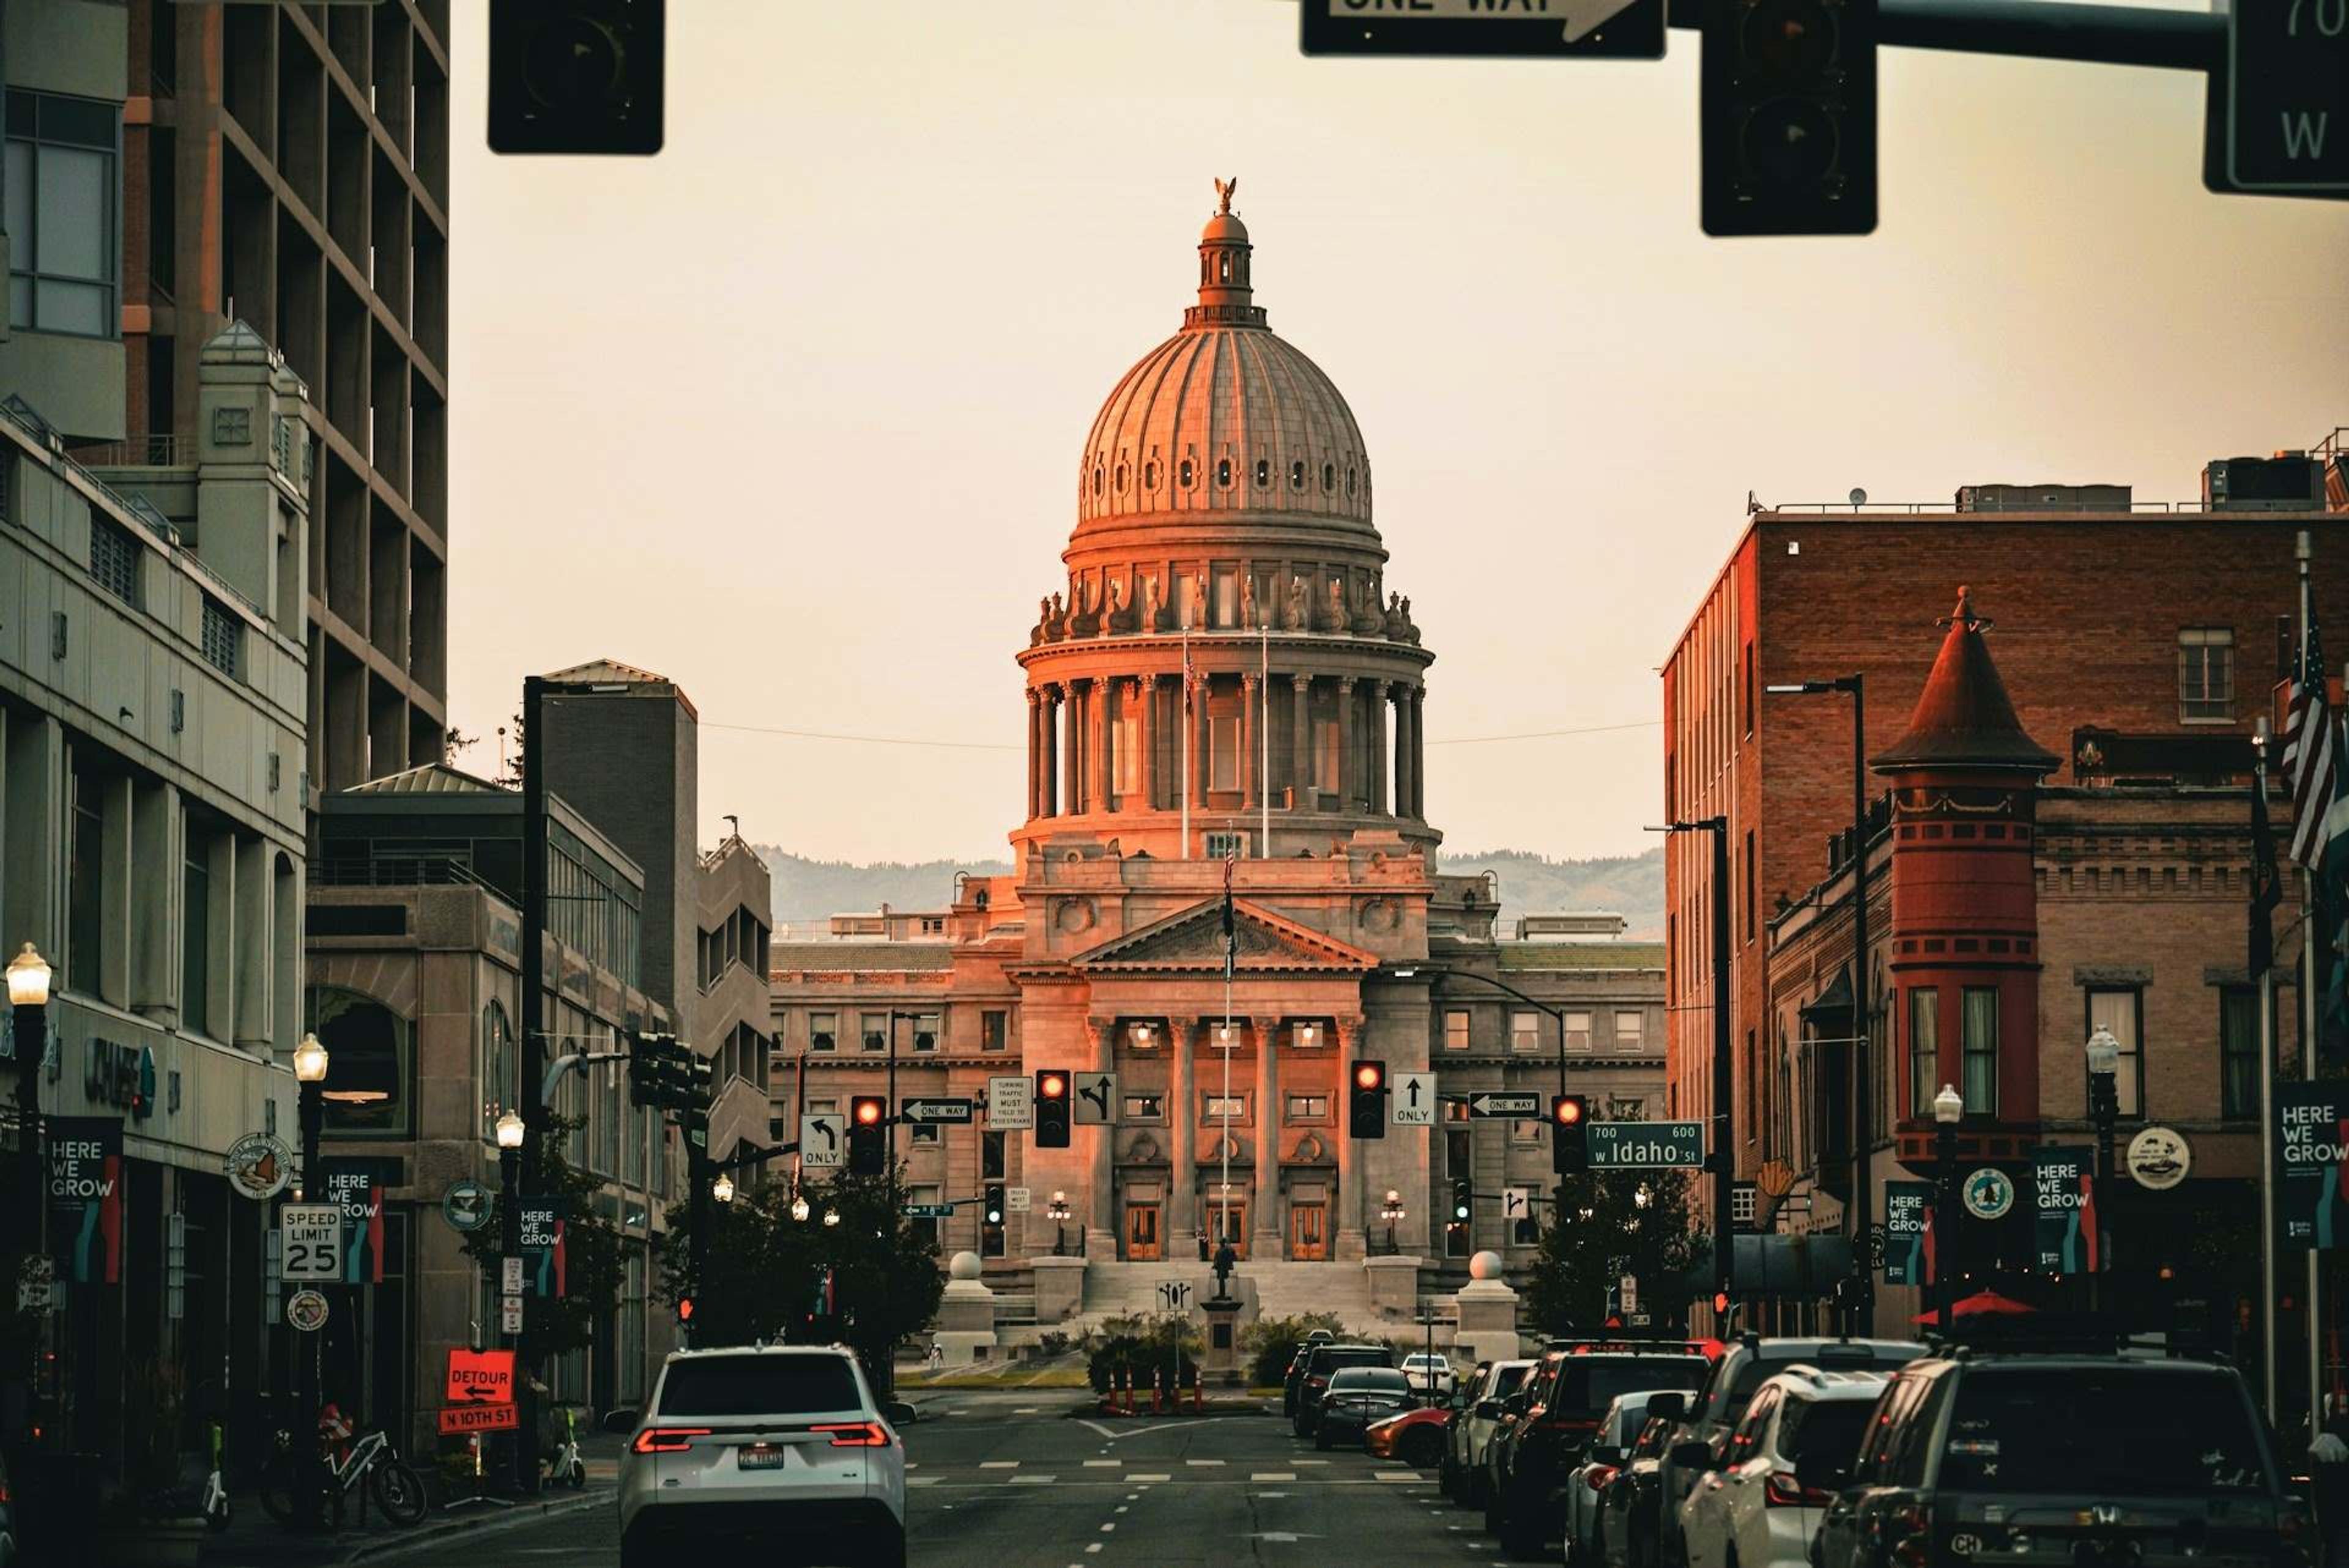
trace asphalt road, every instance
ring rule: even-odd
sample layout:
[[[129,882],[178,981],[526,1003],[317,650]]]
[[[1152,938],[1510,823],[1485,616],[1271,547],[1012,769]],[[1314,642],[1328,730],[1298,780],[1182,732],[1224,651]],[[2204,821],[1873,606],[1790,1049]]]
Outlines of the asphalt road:
[[[1273,1568],[1380,1568],[1398,1563],[1480,1568],[1504,1561],[1474,1513],[1454,1509],[1437,1494],[1433,1476],[1345,1452],[1317,1453],[1276,1417],[1069,1418],[1070,1396],[988,1393],[922,1396],[923,1419],[907,1429],[909,1559],[923,1568],[1102,1568],[1258,1563]],[[476,1567],[483,1562],[561,1563],[562,1568],[610,1568],[618,1562],[616,1513],[607,1500],[576,1511],[423,1543],[369,1562]]]

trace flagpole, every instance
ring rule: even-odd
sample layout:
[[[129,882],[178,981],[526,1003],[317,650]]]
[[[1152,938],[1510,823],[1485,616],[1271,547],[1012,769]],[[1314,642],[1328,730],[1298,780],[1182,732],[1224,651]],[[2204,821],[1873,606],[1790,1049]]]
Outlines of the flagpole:
[[[2317,871],[2302,866],[2302,1065],[2303,1080],[2313,1081],[2316,1078],[2318,1030],[2324,979],[2319,969]],[[2309,1439],[2313,1441],[2322,1431],[2321,1248],[2311,1245],[2306,1259],[2306,1305]],[[2305,654],[2313,619],[2310,534],[2302,529],[2296,539],[2302,645]],[[2305,670],[2305,679],[2324,683],[2328,675],[2321,665]],[[2333,722],[2329,700],[2314,710],[2327,727]],[[2311,810],[2329,812],[2330,801],[2311,801]],[[2302,735],[2302,756],[2308,755],[2315,738]]]
[[[1231,999],[1237,941],[1236,922],[1232,893],[1233,859],[1227,856],[1225,861],[1224,932],[1225,943],[1223,1027],[1218,1042],[1222,1056],[1222,1117],[1221,1121],[1218,1239],[1217,1253],[1230,1239],[1229,1209],[1229,1173],[1231,1108]],[[1265,1109],[1258,1106],[1258,1130],[1268,1127]],[[1265,1160],[1260,1147],[1258,1165],[1261,1169]]]
[[[1268,641],[1269,618],[1267,614],[1260,625],[1260,665],[1258,731],[1260,745],[1258,788],[1260,802],[1260,833],[1257,852],[1258,859],[1268,857],[1269,853],[1269,698]]]
[[[2275,1231],[2275,1021],[2271,948],[2268,965],[2250,976],[2257,991],[2259,1057],[2258,1077],[2261,1177],[2259,1186],[2261,1212],[2261,1372],[2265,1408],[2272,1422],[2277,1408],[2278,1264]],[[2265,801],[2267,721],[2261,717],[2255,729],[2254,813],[2263,813]],[[2267,866],[2254,865],[2254,876],[2277,877],[2270,839]],[[2255,908],[2254,920],[2271,918]],[[2257,861],[2261,849],[2255,844],[2254,857]]]
[[[1180,708],[1180,800],[1181,804],[1179,859],[1190,859],[1190,795],[1192,769],[1190,761],[1192,681],[1189,631],[1187,618],[1183,635],[1182,692]]]

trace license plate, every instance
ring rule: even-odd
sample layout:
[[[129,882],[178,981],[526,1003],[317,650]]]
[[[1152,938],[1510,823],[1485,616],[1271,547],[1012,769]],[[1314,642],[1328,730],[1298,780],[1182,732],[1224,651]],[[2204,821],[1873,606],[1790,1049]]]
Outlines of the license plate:
[[[745,1470],[782,1468],[786,1461],[786,1450],[783,1446],[767,1443],[755,1443],[740,1447],[736,1449],[738,1468]]]

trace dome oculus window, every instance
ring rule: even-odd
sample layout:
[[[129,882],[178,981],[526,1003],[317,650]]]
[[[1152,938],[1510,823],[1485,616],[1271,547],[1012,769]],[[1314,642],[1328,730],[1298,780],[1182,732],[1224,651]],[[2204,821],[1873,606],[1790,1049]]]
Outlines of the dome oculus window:
[[[1305,464],[1301,459],[1292,460],[1290,474],[1290,483],[1292,490],[1302,490],[1305,483]]]
[[[1336,487],[1336,469],[1334,464],[1325,462],[1321,475],[1321,488],[1325,493],[1333,492]]]
[[[1155,490],[1158,486],[1158,470],[1155,460],[1145,463],[1143,482],[1144,490]]]
[[[1092,491],[1098,496],[1103,489],[1103,469],[1098,465],[1093,469],[1092,479]]]
[[[1232,465],[1229,458],[1218,459],[1216,479],[1218,485],[1224,488],[1229,488],[1232,483]]]
[[[1179,481],[1182,487],[1187,489],[1193,487],[1195,480],[1194,465],[1191,459],[1185,459],[1181,461],[1179,468]]]
[[[1121,461],[1115,470],[1115,488],[1119,493],[1123,493],[1127,487],[1128,472],[1126,465]]]
[[[1269,485],[1270,469],[1268,460],[1259,458],[1255,464],[1254,474],[1255,484],[1261,489]]]

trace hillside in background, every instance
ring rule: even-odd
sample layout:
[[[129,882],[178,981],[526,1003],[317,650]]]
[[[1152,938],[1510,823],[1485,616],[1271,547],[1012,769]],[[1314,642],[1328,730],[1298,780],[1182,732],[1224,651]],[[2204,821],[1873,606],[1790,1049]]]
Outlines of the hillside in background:
[[[1503,903],[1502,930],[1506,933],[1519,913],[1608,908],[1625,915],[1632,936],[1659,937],[1663,931],[1663,854],[1660,846],[1639,856],[1557,861],[1522,851],[1498,851],[1476,854],[1441,853],[1440,870],[1452,874],[1497,873]],[[855,863],[811,860],[771,845],[753,845],[772,873],[774,916],[779,924],[821,922],[833,913],[876,910],[883,903],[902,910],[939,910],[948,906],[957,872],[989,875],[1009,873],[1009,862],[997,861]]]

